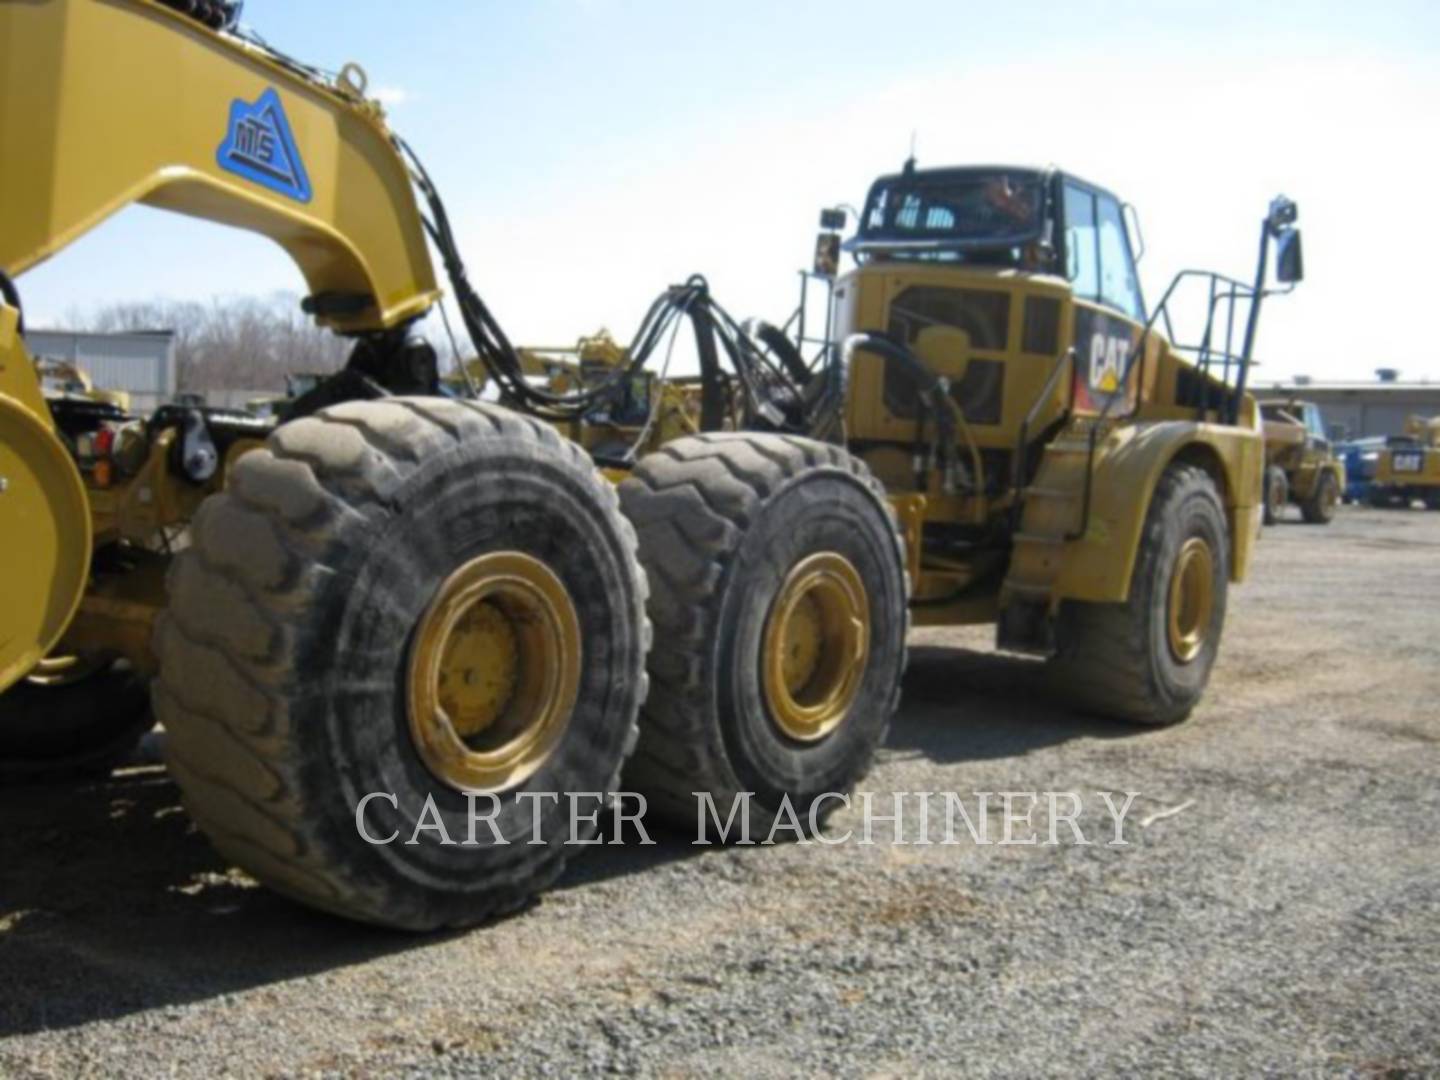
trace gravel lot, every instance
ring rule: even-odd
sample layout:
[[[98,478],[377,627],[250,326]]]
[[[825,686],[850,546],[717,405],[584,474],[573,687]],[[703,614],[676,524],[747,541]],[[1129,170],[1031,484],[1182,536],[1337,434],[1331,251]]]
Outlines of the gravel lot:
[[[1096,721],[1036,695],[1033,663],[989,653],[989,630],[917,633],[901,712],[869,785],[876,792],[960,792],[973,810],[977,791],[1077,791],[1093,846],[974,846],[863,844],[719,849],[657,834],[658,846],[597,848],[576,861],[561,885],[525,914],[469,933],[420,939],[353,926],[290,905],[226,869],[192,830],[162,769],[141,763],[102,783],[0,792],[0,1076],[223,1074],[556,1074],[636,1072],[661,1075],[1180,1073],[1432,1074],[1440,1071],[1440,606],[1440,513],[1345,510],[1329,529],[1289,524],[1267,530],[1250,583],[1233,593],[1225,643],[1207,702],[1185,726],[1152,732]],[[1099,790],[1140,792],[1126,823],[1127,847],[1116,847]],[[836,816],[832,832],[855,825],[851,811]]]

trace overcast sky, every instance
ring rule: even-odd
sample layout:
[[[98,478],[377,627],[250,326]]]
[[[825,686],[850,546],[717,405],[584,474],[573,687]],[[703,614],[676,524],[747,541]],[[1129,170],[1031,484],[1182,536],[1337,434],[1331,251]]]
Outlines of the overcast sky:
[[[1259,345],[1264,377],[1369,378],[1380,365],[1440,381],[1440,345],[1421,319],[1439,307],[1431,271],[1440,233],[1430,199],[1440,155],[1440,3],[972,3],[959,0],[692,3],[544,0],[532,3],[348,0],[343,4],[248,0],[245,20],[283,49],[330,69],[356,59],[390,105],[391,122],[418,148],[449,202],[474,279],[515,341],[555,345],[605,325],[625,339],[657,291],[699,270],[732,313],[783,319],[796,302],[795,270],[809,258],[819,208],[863,199],[869,180],[902,164],[914,131],[921,165],[1003,162],[1059,165],[1112,189],[1138,207],[1149,249],[1141,273],[1152,301],[1183,265],[1252,275],[1259,221],[1271,197],[1282,191],[1299,202],[1308,277],[1298,292],[1268,307]],[[297,271],[267,241],[202,223],[132,208],[20,282],[35,326],[106,301],[304,290]]]

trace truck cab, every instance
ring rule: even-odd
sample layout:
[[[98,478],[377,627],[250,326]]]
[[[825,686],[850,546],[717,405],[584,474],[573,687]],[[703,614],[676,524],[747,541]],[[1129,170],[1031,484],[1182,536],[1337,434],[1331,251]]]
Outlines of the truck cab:
[[[920,169],[911,164],[871,185],[853,236],[843,245],[855,266],[834,279],[829,340],[838,345],[859,334],[872,336],[848,358],[845,427],[847,442],[896,496],[924,500],[918,532],[920,622],[1000,619],[1002,644],[1032,652],[1049,648],[1043,613],[1012,634],[1000,614],[1012,601],[1001,581],[1032,591],[1051,612],[1057,596],[1104,603],[1126,600],[1146,507],[1145,493],[1177,455],[1195,460],[1212,473],[1225,504],[1231,547],[1226,560],[1234,581],[1243,576],[1260,520],[1260,417],[1244,388],[1244,350],[1205,329],[1195,346],[1177,344],[1170,317],[1171,286],[1158,306],[1148,306],[1136,267],[1143,248],[1134,212],[1108,189],[1058,169],[993,165]],[[931,449],[949,411],[957,427],[953,456]],[[1252,286],[1209,274],[1211,289],[1244,301]],[[1045,560],[1026,549],[1030,536],[1051,551]],[[1021,566],[1045,563],[1035,582]],[[1009,534],[1012,521],[1021,525],[1018,541]],[[1053,557],[1062,540],[1067,557]]]

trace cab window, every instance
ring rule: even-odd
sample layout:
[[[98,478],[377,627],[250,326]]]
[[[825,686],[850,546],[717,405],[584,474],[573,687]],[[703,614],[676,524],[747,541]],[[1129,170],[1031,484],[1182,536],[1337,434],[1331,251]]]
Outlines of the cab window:
[[[1095,199],[1092,193],[1084,189],[1067,184],[1064,193],[1064,211],[1068,266],[1067,271],[1076,297],[1098,301],[1100,280],[1099,257],[1096,222]]]
[[[1120,206],[1112,196],[1100,195],[1097,199],[1100,269],[1101,280],[1100,295],[1102,302],[1116,309],[1137,322],[1143,322],[1145,318],[1136,272]]]
[[[1120,206],[1113,197],[1068,181],[1063,189],[1068,272],[1076,297],[1105,305],[1137,322],[1145,321],[1144,306]]]

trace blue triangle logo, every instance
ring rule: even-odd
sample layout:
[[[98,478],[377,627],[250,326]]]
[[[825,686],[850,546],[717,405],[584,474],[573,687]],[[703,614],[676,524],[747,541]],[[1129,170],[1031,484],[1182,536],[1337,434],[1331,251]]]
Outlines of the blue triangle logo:
[[[227,135],[216,154],[221,168],[301,203],[310,203],[313,191],[279,96],[274,88],[268,88],[254,104],[239,100],[232,102]]]

